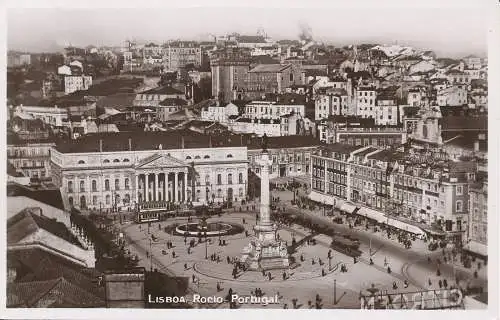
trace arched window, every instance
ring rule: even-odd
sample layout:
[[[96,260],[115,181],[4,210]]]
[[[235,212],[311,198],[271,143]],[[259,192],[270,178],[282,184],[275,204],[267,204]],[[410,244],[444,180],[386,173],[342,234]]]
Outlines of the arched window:
[[[243,188],[239,188],[239,197],[243,197],[244,196],[243,192]]]
[[[118,163],[119,161],[119,159],[114,159],[113,161],[114,163]]]
[[[106,179],[105,182],[105,190],[108,191],[109,191],[110,187],[110,184],[109,179]]]
[[[220,198],[222,195],[222,191],[223,190],[219,189],[217,191],[217,196]]]
[[[92,190],[92,192],[96,192],[97,190],[97,182],[96,180],[92,180],[91,186]]]
[[[127,177],[124,182],[125,182],[125,188],[127,191],[130,187],[129,184],[129,180]]]
[[[243,173],[239,173],[238,178],[239,183],[242,184],[243,182]]]
[[[217,177],[217,184],[220,185],[222,184],[222,178],[221,174],[218,174]]]
[[[81,180],[80,183],[80,192],[85,192],[85,181]]]
[[[195,156],[195,159],[201,159],[200,156]]]
[[[119,183],[119,179],[115,179],[115,190],[119,190],[119,186],[120,188]]]
[[[73,197],[69,197],[68,200],[70,207],[73,207]]]
[[[122,161],[125,162],[130,162],[130,160],[126,158]]]
[[[80,160],[79,159],[78,164],[85,164],[85,161],[84,160]]]
[[[205,177],[205,184],[208,185],[210,184],[210,176],[208,173]]]
[[[108,163],[111,162],[107,159],[106,159],[102,162],[104,163]]]
[[[209,159],[211,157],[209,155],[205,155],[204,158],[205,159]]]
[[[73,192],[73,183],[72,181],[68,181],[68,192],[71,193]]]
[[[130,202],[130,196],[129,194],[125,194],[123,201],[124,204],[129,204]]]
[[[228,180],[228,184],[232,184],[232,175],[233,174],[229,173],[227,178]]]
[[[187,160],[193,159],[190,157],[192,156],[187,156],[186,159]]]
[[[227,157],[228,158],[233,158],[232,154],[228,154]]]
[[[105,200],[105,202],[108,206],[110,203],[110,195],[106,195]]]

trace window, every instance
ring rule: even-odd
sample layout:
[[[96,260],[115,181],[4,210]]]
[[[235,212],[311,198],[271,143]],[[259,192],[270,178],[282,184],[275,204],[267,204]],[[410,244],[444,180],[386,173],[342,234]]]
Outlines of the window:
[[[72,181],[68,181],[68,192],[71,193],[73,192],[73,183]]]
[[[92,190],[92,192],[96,192],[97,190],[97,182],[96,180],[92,180],[91,186]]]
[[[456,201],[456,211],[458,212],[462,212],[463,208],[463,204],[461,200],[457,200],[459,201]]]
[[[195,159],[201,159],[200,156],[195,156]]]
[[[130,162],[130,160],[126,158],[122,161],[125,162]]]
[[[92,199],[92,203],[93,205],[97,205],[97,196],[93,196]]]
[[[228,174],[228,184],[232,184],[232,174],[230,174],[232,173]]]
[[[82,179],[80,182],[80,192],[85,192],[85,183]]]
[[[105,190],[108,191],[110,190],[110,184],[108,179],[106,179],[105,182]]]
[[[115,190],[119,190],[119,179],[115,179]]]
[[[113,161],[114,163],[118,163],[119,161],[119,159],[114,159]]]
[[[217,184],[220,185],[222,184],[222,178],[221,174],[217,174]]]
[[[227,157],[228,158],[233,158],[232,154],[228,154]]]
[[[211,157],[209,155],[205,155],[204,158],[205,159],[209,159]]]
[[[104,163],[108,163],[111,162],[107,159],[106,159],[102,162]]]
[[[192,156],[187,156],[186,159],[187,160],[193,159],[190,157]]]
[[[85,164],[85,161],[84,160],[80,160],[79,159],[78,164]]]
[[[457,186],[456,189],[456,194],[459,195],[463,195],[463,186]]]
[[[238,178],[239,183],[242,184],[243,182],[243,174],[241,173],[239,173]]]
[[[129,183],[129,178],[126,178],[125,181],[125,189],[128,190],[130,188]]]
[[[105,202],[108,206],[110,203],[110,195],[106,195],[105,200]]]

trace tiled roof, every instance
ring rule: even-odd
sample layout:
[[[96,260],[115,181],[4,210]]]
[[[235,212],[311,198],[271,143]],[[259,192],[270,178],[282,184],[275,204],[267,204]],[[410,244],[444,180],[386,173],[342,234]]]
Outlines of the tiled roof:
[[[195,133],[191,131],[178,131],[160,132],[135,132],[132,134],[127,132],[109,133],[96,134],[88,135],[77,140],[62,144],[58,144],[56,147],[57,150],[64,153],[76,153],[99,152],[99,140],[103,140],[103,152],[112,152],[125,151],[129,150],[129,146],[128,139],[131,138],[132,150],[157,150],[160,143],[163,149],[182,149],[181,137],[184,137],[184,148],[188,149],[193,148],[208,148],[210,137],[206,135]],[[217,145],[223,147],[239,147],[238,143],[235,141],[230,142],[221,140],[214,144],[214,139],[212,136],[212,146]]]
[[[440,119],[442,126],[442,130],[447,130],[468,129],[487,130],[488,126],[488,120],[487,116],[463,117],[465,116],[447,116]]]
[[[293,148],[308,147],[319,146],[320,142],[312,136],[279,136],[275,137],[268,137],[268,149]],[[262,149],[262,138],[251,138],[253,139],[247,140],[246,144],[249,150]],[[244,142],[245,145],[245,139]]]
[[[338,153],[349,154],[356,150],[360,149],[362,147],[358,146],[355,146],[347,144],[338,143],[334,143],[332,144],[328,144],[322,147],[324,148],[324,149],[329,151]]]
[[[123,109],[123,108],[128,106],[132,106],[133,102],[134,98],[135,100],[136,94],[134,93],[118,93],[111,95],[100,98],[96,103],[96,107],[101,108],[114,108]]]
[[[379,150],[379,149],[372,147],[368,147],[367,149],[362,151],[356,152],[355,156],[366,156],[366,155],[375,151]]]
[[[264,56],[252,56],[251,61],[252,63],[261,64],[279,64],[279,60],[274,59],[267,55],[262,55]]]
[[[49,205],[59,209],[64,210],[64,207],[60,191],[59,189],[48,189],[38,190],[29,188],[25,186],[14,183],[8,183],[7,186],[7,196],[24,196],[29,198]]]
[[[7,220],[7,242],[10,244],[15,244],[34,232],[40,229],[43,229],[62,239],[75,245],[80,246],[80,243],[66,227],[63,223],[57,221],[40,215],[37,211],[41,212],[41,209],[37,208],[27,208]]]
[[[260,64],[262,65],[258,65],[249,71],[250,72],[252,73],[263,72],[277,73],[282,71],[290,67],[291,67],[291,65],[271,64]]]
[[[264,43],[266,42],[264,37],[260,36],[248,36],[242,35],[237,38],[237,41],[241,43]]]
[[[162,106],[183,106],[187,105],[187,101],[184,100],[179,98],[167,98],[160,102],[161,107]]]
[[[173,95],[175,94],[180,95],[185,93],[180,91],[176,89],[171,86],[165,85],[167,86],[163,86],[144,91],[139,94],[154,94]]]
[[[381,151],[367,157],[370,159],[372,159],[387,162],[391,162],[404,159],[404,153],[399,152],[391,150],[383,150]]]

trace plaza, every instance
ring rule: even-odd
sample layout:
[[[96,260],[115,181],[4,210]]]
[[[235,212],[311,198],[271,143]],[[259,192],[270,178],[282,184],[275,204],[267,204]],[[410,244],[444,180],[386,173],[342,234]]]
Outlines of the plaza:
[[[288,308],[293,308],[293,300],[297,299],[296,308],[309,308],[309,300],[313,306],[317,295],[321,296],[321,308],[359,308],[359,294],[373,285],[381,290],[393,291],[392,286],[396,281],[399,292],[415,291],[419,287],[410,284],[406,289],[403,285],[403,278],[395,271],[390,274],[383,268],[371,265],[363,259],[354,265],[353,258],[332,250],[332,260],[328,259],[330,238],[322,234],[310,238],[311,231],[298,225],[282,228],[279,232],[280,239],[290,244],[294,235],[298,241],[305,237],[316,240],[316,245],[303,243],[292,256],[297,263],[286,270],[271,270],[265,273],[254,271],[239,272],[235,278],[232,273],[233,263],[228,263],[228,259],[232,262],[240,256],[242,248],[247,244],[253,232],[256,216],[255,212],[231,212],[218,217],[209,218],[207,222],[222,221],[242,225],[248,233],[248,237],[243,233],[222,237],[226,245],[220,246],[217,237],[209,238],[205,244],[204,236],[198,244],[198,238],[188,237],[185,242],[183,236],[173,236],[165,232],[164,228],[169,224],[186,222],[188,218],[179,218],[149,225],[127,224],[123,228],[128,244],[128,249],[139,257],[141,266],[189,278],[191,291],[204,296],[226,296],[229,289],[241,296],[254,296],[257,288],[267,296],[279,295],[279,304],[266,304],[265,308],[283,308],[286,303]],[[263,304],[248,304],[239,305],[244,308],[263,307]],[[348,272],[340,272],[342,263],[347,267]],[[192,239],[197,244],[187,252]],[[172,248],[167,249],[167,241],[172,243]],[[219,258],[218,262],[211,259],[214,255]],[[334,290],[337,300],[334,304]],[[287,274],[284,280],[283,271]]]

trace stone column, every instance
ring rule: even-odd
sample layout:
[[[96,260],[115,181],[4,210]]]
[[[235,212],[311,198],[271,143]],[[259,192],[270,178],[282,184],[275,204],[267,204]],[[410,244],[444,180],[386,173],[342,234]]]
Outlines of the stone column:
[[[188,199],[187,192],[189,187],[187,177],[187,172],[184,172],[184,201],[187,202],[189,202],[187,201],[191,199]]]
[[[145,175],[144,173],[145,179],[144,187],[145,185],[144,192],[144,197],[143,197],[145,202],[150,201],[149,196],[149,184],[148,173],[146,173]]]
[[[158,201],[159,200],[158,197],[159,190],[158,185],[158,173],[154,173],[155,180],[154,191],[154,201]]]
[[[272,165],[272,161],[269,159],[269,155],[267,152],[263,152],[261,156],[260,162],[261,170],[261,193],[260,216],[260,220],[259,225],[271,225],[272,223],[270,217],[270,202],[269,179],[269,166]]]
[[[178,177],[179,173],[177,172],[175,172],[174,179],[174,188],[173,186],[174,200],[175,202],[179,202],[178,185]]]
[[[135,177],[135,200],[137,204],[139,201],[139,176],[136,172]]]
[[[164,183],[165,199],[166,201],[170,201],[170,198],[168,194],[169,192],[169,180],[168,182],[169,176],[169,172],[166,172],[164,176]]]

